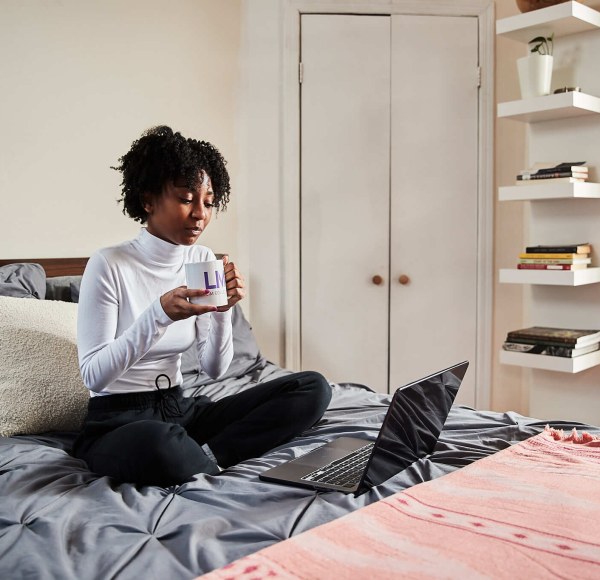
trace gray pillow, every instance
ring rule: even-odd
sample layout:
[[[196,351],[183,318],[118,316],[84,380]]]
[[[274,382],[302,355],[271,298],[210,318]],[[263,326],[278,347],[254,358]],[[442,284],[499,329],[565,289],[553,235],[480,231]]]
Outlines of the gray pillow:
[[[44,269],[40,264],[30,263],[15,263],[0,267],[0,296],[7,296],[11,297],[44,299],[46,291],[46,277]]]
[[[82,276],[79,276],[78,279],[70,282],[70,293],[71,301],[74,303],[78,303]]]
[[[240,305],[236,304],[233,308],[232,315],[233,347],[234,352],[232,361],[226,373],[218,379],[220,381],[231,378],[241,377],[265,366],[266,360],[262,355],[252,331],[252,328],[245,317]],[[191,386],[199,386],[216,382],[199,369],[196,344],[182,354],[181,369],[185,384]]]
[[[48,277],[46,280],[46,300],[56,300],[68,302],[78,302],[79,294],[79,289],[81,282],[82,275],[67,275],[63,276],[58,276]]]

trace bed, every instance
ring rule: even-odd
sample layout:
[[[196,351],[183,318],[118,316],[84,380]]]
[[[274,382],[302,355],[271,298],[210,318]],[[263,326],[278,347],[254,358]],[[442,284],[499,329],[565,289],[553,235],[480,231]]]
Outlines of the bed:
[[[543,496],[545,483],[557,477],[568,487],[573,483],[598,488],[600,470],[594,470],[600,428],[548,417],[536,419],[513,412],[499,413],[454,405],[433,454],[359,497],[333,492],[325,493],[260,481],[259,473],[343,434],[374,440],[391,398],[356,383],[332,384],[332,403],[321,421],[300,437],[260,457],[245,461],[215,476],[199,474],[191,482],[167,488],[122,484],[91,473],[83,462],[68,455],[89,396],[78,375],[75,342],[78,284],[86,259],[0,261],[0,527],[0,578],[69,579],[147,578],[168,579],[266,577],[298,578],[422,576],[456,576],[439,557],[448,550],[433,552],[428,540],[447,541],[426,527],[419,537],[415,508],[433,502],[434,491],[443,509],[456,500],[460,513],[478,506],[478,517],[497,522],[503,505],[494,513],[487,513],[493,500],[511,488],[517,507],[525,502],[515,491],[519,489],[524,497]],[[225,376],[214,382],[195,367],[193,353],[183,353],[184,389],[186,396],[206,396],[216,399],[290,372],[264,359],[242,310],[237,305],[233,313],[235,359]],[[586,524],[583,538],[579,519],[562,530],[564,537],[600,555],[599,527]],[[513,478],[506,472],[509,454],[525,458],[528,445],[543,454],[544,469],[515,464]],[[354,539],[368,535],[369,521],[372,530],[362,558],[331,558],[334,553],[345,554]],[[490,553],[514,546],[499,532],[472,546]],[[569,575],[574,563],[560,552],[548,575]],[[600,507],[584,494],[577,494],[574,510],[598,514]],[[558,452],[537,443],[557,441],[572,453],[560,464]],[[591,570],[600,574],[600,558],[590,557],[579,578]],[[592,457],[575,475],[569,472],[581,454]],[[539,472],[545,477],[522,481],[514,474]],[[473,576],[487,576],[480,568],[456,567],[455,571],[474,570]],[[455,521],[447,530],[455,538],[460,527]],[[550,484],[549,496],[567,500]],[[462,547],[474,540],[470,530],[467,539],[457,541]],[[537,544],[530,547],[535,553],[548,554]],[[535,505],[535,512],[556,513]],[[489,576],[504,577],[500,567]],[[457,567],[461,557],[453,554],[451,560]],[[409,565],[408,552],[418,559]],[[315,547],[321,556],[308,556]],[[376,561],[366,561],[375,553]]]

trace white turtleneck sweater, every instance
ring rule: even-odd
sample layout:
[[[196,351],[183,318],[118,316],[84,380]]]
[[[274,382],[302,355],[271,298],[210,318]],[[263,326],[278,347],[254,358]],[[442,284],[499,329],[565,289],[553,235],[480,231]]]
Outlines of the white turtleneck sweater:
[[[160,298],[164,293],[186,284],[184,263],[217,259],[209,248],[200,245],[184,246],[171,244],[152,235],[143,227],[136,239],[98,251],[88,261],[81,283],[78,312],[78,345],[79,363],[84,384],[90,389],[92,396],[156,390],[155,382],[158,375],[164,374],[169,377],[173,386],[181,384],[181,353],[197,342],[200,367],[212,378],[219,378],[227,369],[233,357],[231,312],[210,313],[175,322],[168,317],[160,303]],[[159,384],[162,389],[168,385],[164,377]]]

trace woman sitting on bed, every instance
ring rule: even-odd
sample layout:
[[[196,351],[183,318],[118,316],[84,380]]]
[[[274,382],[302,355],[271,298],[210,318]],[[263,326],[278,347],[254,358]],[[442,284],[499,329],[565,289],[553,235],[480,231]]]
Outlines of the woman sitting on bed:
[[[210,248],[194,244],[211,221],[213,212],[225,209],[229,200],[230,184],[223,157],[210,143],[185,138],[164,125],[147,131],[120,160],[123,212],[146,226],[135,239],[98,251],[90,258],[81,283],[78,320],[78,350],[82,378],[91,393],[86,420],[74,447],[74,455],[86,461],[91,471],[125,482],[168,486],[188,481],[197,473],[217,474],[221,468],[258,456],[296,436],[319,420],[331,399],[329,383],[318,373],[304,372],[288,375],[215,402],[202,398],[182,398],[181,353],[196,343],[200,367],[215,380],[226,371],[233,357],[231,307],[245,296],[244,280],[234,263],[223,257],[228,304],[220,307],[193,304],[187,299],[203,295],[205,291],[186,288],[184,263],[217,259]]]

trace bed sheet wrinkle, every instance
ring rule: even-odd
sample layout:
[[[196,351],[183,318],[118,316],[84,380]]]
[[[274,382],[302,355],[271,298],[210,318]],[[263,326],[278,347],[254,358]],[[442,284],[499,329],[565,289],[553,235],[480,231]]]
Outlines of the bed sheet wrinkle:
[[[1,578],[17,578],[54,579],[59,578],[68,580],[82,578],[74,569],[73,551],[74,541],[66,545],[62,540],[68,532],[63,523],[41,518],[4,528],[7,534],[0,534],[3,549],[0,553],[0,570],[10,570],[9,574],[2,575]],[[36,546],[34,550],[23,551],[18,548],[23,544]],[[6,536],[12,536],[12,542]]]
[[[171,557],[167,550],[156,550],[161,545],[151,536],[139,537],[137,541],[124,543],[125,550],[121,549],[118,553],[111,550],[107,553],[98,554],[97,568],[93,573],[95,578],[134,578],[139,572],[139,567],[143,561],[148,570],[143,578],[160,578],[160,560],[152,556],[152,553],[160,552]],[[85,578],[86,570],[81,570],[81,578]],[[94,546],[90,545],[85,550],[93,550]],[[137,572],[129,570],[133,567]]]
[[[516,428],[512,434],[508,434],[489,437],[484,437],[479,440],[468,440],[465,433],[457,432],[455,437],[451,434],[443,435],[435,450],[435,454],[432,458],[433,461],[440,462],[449,462],[453,464],[452,457],[458,458],[457,466],[463,466],[466,462],[471,463],[490,454],[489,450],[494,450],[494,452],[510,447],[520,440],[531,437],[540,432],[538,429],[531,434]]]
[[[15,559],[11,558],[11,567],[19,573],[9,576],[5,576],[6,580],[16,580],[20,579],[27,580],[33,579],[38,580],[56,580],[58,577],[61,580],[82,580],[77,575],[70,561],[60,555],[54,556],[50,553],[43,551],[35,556],[41,556],[47,559],[46,565],[42,566],[37,559],[34,559],[31,554],[20,554]]]
[[[19,435],[18,437],[12,438],[0,439],[0,447],[10,441],[14,445],[21,444],[25,445],[27,444],[42,445],[59,449],[68,452],[70,451],[77,434],[72,431],[55,431],[45,433],[29,435]]]
[[[141,520],[127,525],[121,524],[113,519],[109,524],[99,517],[103,514],[98,510],[98,518],[82,526],[74,539],[77,544],[76,554],[72,554],[77,564],[80,579],[95,578],[99,579],[112,578],[184,578],[189,563],[187,559],[182,560],[157,537],[148,531],[149,523]],[[118,512],[113,515],[118,518]]]
[[[193,503],[194,493],[186,493],[184,500],[180,495],[179,510],[173,509],[168,521],[164,520],[156,534],[162,545],[169,549],[178,559],[191,569],[203,569],[206,565],[205,559],[208,552],[212,561],[226,562],[237,554],[240,546],[269,545],[287,537],[281,533],[280,522],[287,520],[291,506],[275,501],[264,501],[264,497],[246,493],[246,502],[241,487],[233,497],[228,493],[223,495],[213,494],[208,503],[204,502],[199,506],[202,511],[202,519],[192,520],[185,516],[189,510],[186,504]],[[237,520],[243,521],[243,525],[238,525]],[[198,497],[209,499],[206,495]],[[198,546],[202,546],[202,550],[198,550]]]
[[[271,522],[285,521],[287,516],[293,517],[294,511],[299,511],[305,498],[315,493],[310,490],[280,486],[275,490],[269,483],[263,482],[256,478],[251,481],[230,479],[220,489],[221,493],[212,493],[208,494],[198,493],[198,489],[188,489],[179,496],[193,502],[196,498],[205,512],[230,519],[238,518],[244,522],[244,527],[240,533],[245,534],[250,530],[260,530],[268,536],[275,538],[281,538],[282,534],[279,527],[271,528]],[[224,528],[220,532],[224,534],[230,533],[230,529]]]

